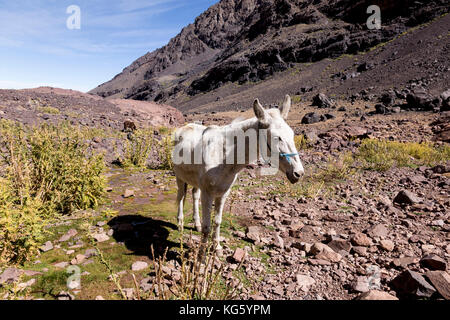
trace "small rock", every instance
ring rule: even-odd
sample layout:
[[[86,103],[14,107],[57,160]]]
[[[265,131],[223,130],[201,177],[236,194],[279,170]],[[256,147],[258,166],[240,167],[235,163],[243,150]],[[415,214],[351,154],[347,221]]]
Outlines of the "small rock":
[[[284,249],[284,242],[283,238],[279,235],[277,233],[274,238],[274,245],[279,248]]]
[[[382,238],[386,238],[389,232],[385,225],[383,224],[378,224],[367,230],[367,233],[370,237],[375,238],[375,237]]]
[[[358,232],[352,237],[351,241],[353,245],[358,246],[362,246],[367,247],[373,244],[370,238],[366,235],[362,233]]]
[[[78,232],[74,229],[71,229],[59,239],[58,242],[63,242],[67,241],[76,235],[77,235]]]
[[[336,263],[337,262],[339,262],[342,258],[342,256],[338,253],[337,253],[332,249],[326,245],[322,243],[318,242],[313,245],[311,249],[311,254],[315,255],[315,258],[319,260],[323,260]]]
[[[126,189],[123,195],[123,198],[129,198],[134,196],[135,194],[134,195],[134,190],[128,189]]]
[[[358,300],[398,300],[398,298],[389,294],[389,293],[377,290],[371,290],[369,291],[364,293],[360,295],[357,299]]]
[[[153,279],[149,277],[145,277],[147,278],[142,279],[140,283],[140,288],[145,292],[150,292],[153,288]]]
[[[68,262],[61,262],[59,263],[53,264],[54,267],[62,269],[66,268],[69,264]]]
[[[420,263],[422,266],[431,270],[440,270],[445,271],[447,267],[446,263],[447,262],[438,256],[433,254],[431,254],[423,257],[420,261]]]
[[[327,245],[336,252],[338,252],[338,253],[342,250],[347,252],[351,252],[350,251],[352,247],[351,243],[349,241],[341,239],[337,239],[329,242]]]
[[[360,256],[366,256],[367,254],[367,247],[355,246],[351,248],[351,250],[356,253]]]
[[[102,296],[98,295],[100,296],[96,296],[95,300],[105,300]]]
[[[260,238],[259,229],[257,226],[249,226],[247,229],[246,237],[250,240],[251,240],[256,243],[258,243],[260,242]]]
[[[93,238],[98,242],[104,242],[109,240],[110,238],[109,236],[104,233],[100,233],[98,234],[93,234]]]
[[[385,250],[390,252],[394,250],[395,246],[393,242],[389,240],[381,240],[380,243],[380,247]]]
[[[53,245],[51,241],[47,241],[45,244],[40,247],[40,250],[43,252],[47,252],[53,249]]]
[[[396,196],[393,201],[394,203],[411,205],[416,204],[421,202],[422,200],[408,190],[401,190]]]
[[[240,263],[245,259],[246,253],[242,248],[236,248],[236,249],[232,257],[233,261],[237,262],[235,263]]]
[[[140,271],[146,269],[148,267],[148,263],[141,261],[137,261],[132,264],[132,271]]]
[[[433,226],[444,227],[445,223],[444,220],[440,219],[439,220],[435,220],[431,222],[431,226]]]
[[[401,258],[397,258],[393,259],[392,264],[396,267],[401,267],[406,268],[408,265],[417,263],[418,261],[419,263],[419,259],[414,257],[403,257]]]
[[[354,291],[363,293],[369,291],[369,280],[367,277],[363,276],[360,276],[356,278],[352,285],[352,288]]]
[[[36,283],[36,279],[33,278],[26,282],[18,284],[19,289],[23,290],[24,289],[28,287],[30,287]]]
[[[71,262],[72,265],[76,265],[80,264],[84,262],[86,258],[84,255],[80,254],[78,254]]]
[[[316,281],[311,277],[307,275],[305,275],[297,274],[296,278],[298,286],[304,292],[308,292],[310,288]]]
[[[19,269],[13,268],[8,268],[4,270],[4,271],[0,276],[0,284],[16,282],[23,273],[23,271]]]

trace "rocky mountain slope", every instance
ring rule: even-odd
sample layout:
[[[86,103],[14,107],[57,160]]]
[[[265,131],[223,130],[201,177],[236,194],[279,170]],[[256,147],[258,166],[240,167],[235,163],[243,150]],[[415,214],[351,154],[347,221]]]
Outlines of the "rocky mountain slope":
[[[77,125],[109,128],[121,130],[126,120],[134,121],[138,127],[147,126],[169,126],[182,124],[184,120],[182,114],[173,107],[147,102],[125,100],[121,99],[107,100],[97,96],[76,91],[49,87],[39,87],[41,88],[18,90],[0,90],[0,119],[14,120],[21,123],[33,125],[44,122],[51,123],[57,123],[65,120]]]
[[[228,95],[233,92],[241,92],[268,80],[276,80],[279,86],[286,84],[286,75],[296,73],[299,81],[309,79],[311,70],[305,70],[305,64],[324,61],[328,58],[336,58],[346,54],[357,54],[392,39],[413,27],[430,21],[448,12],[446,1],[438,0],[423,2],[406,0],[400,1],[371,1],[323,0],[312,1],[300,0],[222,0],[202,14],[164,47],[141,57],[110,81],[94,89],[91,93],[107,97],[166,102],[184,111],[190,111],[222,99],[222,95]],[[369,31],[365,23],[369,16],[366,12],[368,6],[373,4],[380,5],[382,16],[382,29]],[[214,110],[229,109],[233,103],[241,103],[239,99],[225,103],[217,103],[207,109]],[[448,37],[445,33],[441,42],[448,43]],[[413,77],[410,70],[401,73]],[[407,53],[397,49],[399,56]],[[442,24],[448,27],[448,19]],[[425,48],[423,41],[419,47]],[[279,98],[270,94],[274,100]],[[332,64],[339,67],[339,62]],[[383,63],[389,64],[389,59]]]

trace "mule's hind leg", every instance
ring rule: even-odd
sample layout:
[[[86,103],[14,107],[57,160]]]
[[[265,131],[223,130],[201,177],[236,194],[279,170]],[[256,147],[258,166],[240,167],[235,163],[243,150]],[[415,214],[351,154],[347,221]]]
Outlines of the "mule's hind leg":
[[[201,229],[202,235],[202,243],[206,243],[210,234],[211,226],[211,218],[212,204],[213,200],[211,196],[205,192],[201,192],[202,214],[202,225]]]
[[[200,220],[199,211],[199,202],[201,194],[201,192],[199,188],[193,188],[192,192],[193,202],[193,214],[195,227],[198,232],[201,232],[202,229]]]
[[[199,259],[204,262],[206,258],[205,256],[207,244],[211,229],[211,215],[213,199],[210,195],[205,192],[201,192],[202,214],[202,228],[201,226],[202,237],[198,254]]]
[[[178,191],[177,195],[178,215],[178,226],[180,230],[183,229],[184,225],[184,215],[183,211],[185,196],[186,198],[187,187],[187,183],[178,178],[175,180],[177,181]]]

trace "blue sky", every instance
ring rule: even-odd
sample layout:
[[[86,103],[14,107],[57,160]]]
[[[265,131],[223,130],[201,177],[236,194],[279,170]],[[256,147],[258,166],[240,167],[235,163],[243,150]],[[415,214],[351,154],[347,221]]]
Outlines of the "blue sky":
[[[164,45],[186,25],[193,22],[197,16],[219,0],[46,0],[0,0],[0,88],[27,88],[41,86],[50,86],[87,91],[112,78],[139,57]],[[77,5],[81,11],[81,29],[71,30],[67,28],[66,22],[70,15],[65,12],[70,5]]]

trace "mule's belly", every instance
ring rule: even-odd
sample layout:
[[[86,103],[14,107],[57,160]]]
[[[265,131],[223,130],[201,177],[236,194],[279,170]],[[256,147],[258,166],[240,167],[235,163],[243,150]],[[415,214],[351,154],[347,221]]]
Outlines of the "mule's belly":
[[[189,185],[199,189],[203,192],[206,192],[215,197],[220,197],[227,193],[237,178],[237,173],[227,171],[220,167],[210,168],[206,168],[201,165],[182,165],[174,165],[174,171],[177,177]]]

